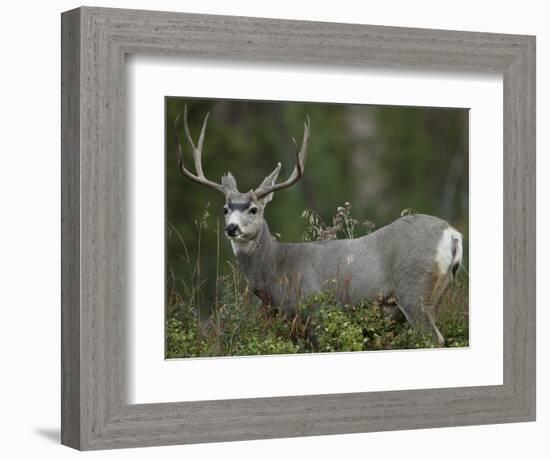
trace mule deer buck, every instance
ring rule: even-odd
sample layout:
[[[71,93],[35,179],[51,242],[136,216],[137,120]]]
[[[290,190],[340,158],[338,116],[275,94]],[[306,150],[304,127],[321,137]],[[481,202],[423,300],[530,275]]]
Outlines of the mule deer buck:
[[[296,144],[296,164],[290,176],[277,184],[281,163],[268,175],[256,189],[244,193],[239,191],[234,176],[229,172],[222,176],[220,184],[205,177],[202,166],[201,158],[208,113],[204,119],[197,145],[193,141],[187,124],[187,106],[183,118],[185,136],[192,150],[196,174],[192,173],[185,165],[178,132],[180,116],[175,121],[174,138],[179,168],[184,175],[195,182],[217,190],[225,196],[225,232],[231,243],[234,253],[252,291],[266,304],[294,313],[299,299],[325,290],[332,283],[337,282],[345,286],[347,303],[392,297],[393,307],[398,307],[412,326],[418,329],[431,332],[435,343],[441,346],[445,341],[434,321],[436,306],[456,273],[462,259],[462,235],[446,222],[436,217],[419,214],[403,216],[392,223],[369,234],[358,238],[297,243],[281,243],[273,237],[264,216],[265,209],[275,192],[292,186],[303,176],[310,133],[310,119],[306,118],[301,148]]]

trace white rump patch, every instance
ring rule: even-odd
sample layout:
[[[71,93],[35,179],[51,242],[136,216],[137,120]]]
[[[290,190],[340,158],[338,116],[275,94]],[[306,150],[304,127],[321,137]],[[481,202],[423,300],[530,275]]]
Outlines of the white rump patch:
[[[453,265],[462,261],[462,234],[450,227],[444,230],[436,251],[436,262],[442,274],[448,273]],[[455,251],[453,256],[453,244],[455,247]]]

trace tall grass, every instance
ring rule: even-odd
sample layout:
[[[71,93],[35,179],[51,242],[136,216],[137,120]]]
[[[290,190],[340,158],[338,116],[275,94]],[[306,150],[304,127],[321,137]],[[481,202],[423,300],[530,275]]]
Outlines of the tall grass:
[[[329,290],[307,298],[297,305],[297,313],[293,316],[264,305],[254,296],[236,265],[230,262],[220,267],[220,229],[218,221],[214,230],[216,235],[216,276],[214,302],[209,316],[200,317],[200,305],[205,296],[202,291],[205,281],[201,276],[200,257],[203,233],[208,229],[208,206],[195,223],[198,246],[197,259],[191,259],[183,239],[175,228],[169,224],[169,234],[176,236],[184,248],[182,259],[188,268],[185,277],[176,275],[170,268],[167,283],[166,333],[165,358],[282,354],[298,353],[429,348],[434,345],[431,336],[412,329],[404,318],[393,319],[384,313],[385,302],[367,301],[356,304],[341,304]],[[469,345],[468,274],[462,268],[439,305],[436,321],[449,346],[461,347]],[[360,222],[353,217],[351,204],[347,203],[338,208],[331,222],[326,223],[310,209],[302,214],[306,224],[302,240],[329,240],[339,238],[352,238],[372,231],[375,225],[368,221]]]

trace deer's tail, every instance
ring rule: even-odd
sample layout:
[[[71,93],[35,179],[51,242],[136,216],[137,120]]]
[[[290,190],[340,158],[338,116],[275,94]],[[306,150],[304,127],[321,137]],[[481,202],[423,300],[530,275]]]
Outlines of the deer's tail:
[[[453,278],[454,278],[462,262],[463,250],[461,233],[449,226],[443,232],[437,248],[436,261],[442,273],[450,273]]]

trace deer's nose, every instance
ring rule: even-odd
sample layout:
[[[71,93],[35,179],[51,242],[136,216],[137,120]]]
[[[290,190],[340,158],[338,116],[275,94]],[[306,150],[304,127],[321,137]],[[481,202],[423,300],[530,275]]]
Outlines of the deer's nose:
[[[234,223],[231,223],[227,225],[225,229],[226,232],[229,237],[234,237],[237,233],[238,229],[238,225]]]

